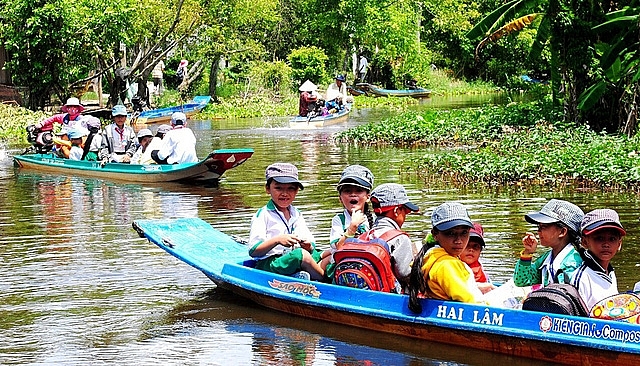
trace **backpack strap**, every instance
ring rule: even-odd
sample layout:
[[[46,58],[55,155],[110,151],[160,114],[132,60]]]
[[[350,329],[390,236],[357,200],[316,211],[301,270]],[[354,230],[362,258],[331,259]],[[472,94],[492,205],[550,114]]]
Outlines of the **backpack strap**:
[[[409,235],[405,232],[400,230],[395,229],[389,230],[382,234],[379,238],[388,242],[392,240],[401,235],[405,235],[407,236]]]
[[[571,281],[570,281],[569,277],[565,272],[563,269],[558,269],[560,270],[556,271],[555,277],[552,279],[553,283],[560,283],[559,280],[560,273],[561,274],[563,274],[563,283],[566,284],[570,284]]]

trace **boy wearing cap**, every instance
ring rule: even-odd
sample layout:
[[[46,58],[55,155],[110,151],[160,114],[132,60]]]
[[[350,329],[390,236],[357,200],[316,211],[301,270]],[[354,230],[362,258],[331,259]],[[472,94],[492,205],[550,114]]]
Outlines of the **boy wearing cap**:
[[[587,213],[581,223],[582,245],[587,250],[581,250],[581,255],[584,261],[575,272],[571,283],[577,288],[588,309],[592,308],[597,302],[607,297],[618,294],[617,282],[614,270],[610,263],[612,259],[622,246],[622,237],[627,234],[619,220],[617,212],[610,209],[598,209]]]
[[[168,131],[163,138],[161,145],[156,153],[152,152],[152,156],[157,163],[162,164],[170,164],[191,163],[199,161],[196,154],[196,138],[192,130],[186,127],[186,115],[181,112],[176,112],[172,114],[171,121],[172,130]]]
[[[469,241],[466,247],[460,256],[460,259],[470,267],[474,274],[475,281],[478,283],[490,283],[489,277],[485,272],[479,260],[480,255],[485,245],[484,236],[484,231],[482,225],[476,222],[473,222],[473,226],[470,230],[469,235]]]
[[[339,198],[344,208],[342,213],[336,214],[333,218],[331,223],[330,240],[331,254],[337,250],[341,249],[344,243],[347,238],[352,238],[365,233],[373,226],[373,217],[367,202],[370,198],[370,193],[373,187],[374,177],[371,171],[367,168],[361,165],[350,165],[343,170],[337,188],[339,194]],[[327,271],[327,277],[331,278],[333,275],[334,266],[329,264],[334,262],[332,256],[327,254],[320,265]]]
[[[468,303],[476,303],[483,302],[483,295],[477,286],[473,272],[466,263],[459,258],[465,249],[469,241],[470,231],[474,226],[468,215],[466,208],[460,203],[454,202],[446,202],[437,207],[432,214],[432,234],[438,245],[430,248],[426,245],[422,248],[413,264],[411,275],[410,296],[409,308],[416,313],[421,312],[422,307],[418,300],[419,295],[437,299],[458,301]]]
[[[137,149],[137,139],[135,131],[129,126],[125,126],[127,118],[127,111],[124,105],[119,104],[113,107],[112,114],[114,122],[104,128],[104,136],[101,153],[100,154],[101,160],[106,159],[111,162],[129,163],[131,158]]]
[[[419,211],[419,207],[410,201],[403,186],[395,183],[387,183],[381,185],[374,189],[371,195],[371,200],[374,211],[377,217],[371,232],[371,238],[379,238],[386,232],[390,230],[400,230],[403,225],[408,214]],[[399,235],[387,241],[390,249],[394,274],[402,286],[403,289],[407,287],[411,270],[411,266],[415,253],[413,244],[408,236],[406,234]]]
[[[78,128],[70,129],[67,134],[70,140],[72,146],[70,150],[69,157],[70,160],[81,160],[84,152],[83,145],[83,138],[88,135],[88,131],[84,128],[80,127]]]
[[[275,163],[268,166],[265,173],[266,177],[265,190],[272,197],[265,206],[259,209],[252,219],[249,243],[250,249],[248,254],[257,260],[256,268],[285,275],[291,275],[302,270],[307,272],[313,280],[322,280],[324,276],[324,271],[318,263],[321,259],[321,252],[315,250],[315,241],[301,213],[292,204],[299,190],[305,189],[298,179],[298,170],[294,165],[287,163]]]
[[[539,284],[546,286],[551,283],[568,283],[571,279],[575,270],[582,264],[582,259],[578,253],[580,225],[584,216],[583,211],[575,205],[567,201],[552,199],[539,211],[525,215],[525,221],[537,225],[539,241],[542,246],[552,248],[532,262],[532,258],[538,244],[538,240],[533,233],[527,232],[522,241],[524,248],[520,254],[520,259],[516,264],[514,275],[514,285],[521,287]]]

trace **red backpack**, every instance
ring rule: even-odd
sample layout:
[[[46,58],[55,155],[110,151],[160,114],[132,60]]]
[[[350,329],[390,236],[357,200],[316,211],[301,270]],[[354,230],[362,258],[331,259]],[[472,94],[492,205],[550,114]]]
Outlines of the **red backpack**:
[[[375,291],[390,292],[396,292],[396,279],[393,273],[391,251],[387,242],[401,235],[408,235],[402,231],[393,229],[386,232],[378,238],[372,238],[372,230],[361,235],[357,238],[348,238],[341,249],[334,252],[334,259],[336,264],[334,278],[334,283],[339,285]]]

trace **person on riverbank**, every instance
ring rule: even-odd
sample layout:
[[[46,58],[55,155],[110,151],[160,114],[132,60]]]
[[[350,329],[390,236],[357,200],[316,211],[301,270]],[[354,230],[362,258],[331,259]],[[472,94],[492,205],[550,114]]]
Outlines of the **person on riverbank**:
[[[164,92],[163,83],[163,79],[165,67],[165,63],[160,59],[153,68],[152,73],[152,78],[154,87],[153,92],[154,95],[160,95]],[[162,50],[156,50],[156,55],[160,54]]]
[[[410,296],[409,307],[414,313],[419,313],[423,310],[418,298],[422,297],[458,301],[466,303],[483,303],[483,295],[476,282],[474,274],[470,267],[459,258],[465,249],[469,241],[470,231],[474,226],[463,204],[456,202],[445,202],[434,210],[431,217],[434,243],[430,245],[424,245],[414,260],[411,271],[410,283],[408,291]]]
[[[370,193],[373,188],[374,181],[374,177],[371,171],[367,168],[361,165],[350,165],[343,170],[339,181],[337,187],[339,199],[343,207],[343,212],[335,215],[331,221],[330,242],[330,255],[325,255],[321,263],[321,267],[325,268],[327,278],[333,278],[333,273],[335,265],[332,255],[335,251],[341,249],[346,239],[356,237],[367,232],[373,225],[373,215],[369,206]]]
[[[544,287],[551,283],[568,283],[571,279],[575,270],[582,264],[582,259],[577,250],[580,246],[580,226],[584,216],[583,211],[576,205],[563,200],[551,199],[540,211],[525,215],[525,221],[537,225],[540,245],[551,248],[532,262],[532,258],[539,241],[533,233],[527,232],[522,241],[524,248],[520,253],[520,259],[516,264],[513,278],[515,285],[520,287],[540,284]]]
[[[129,126],[125,126],[128,114],[125,105],[119,104],[112,108],[113,123],[105,127],[104,132],[104,136],[101,153],[100,154],[101,160],[105,160],[112,162],[129,163],[137,148],[137,137],[135,131]]]
[[[596,209],[586,214],[581,223],[582,245],[580,252],[583,262],[575,272],[571,283],[576,287],[586,305],[589,310],[598,302],[607,297],[618,294],[617,280],[611,262],[614,256],[621,250],[623,237],[627,234],[619,219],[617,212],[611,209]]]
[[[199,160],[196,154],[196,138],[192,130],[186,127],[186,115],[181,112],[176,112],[172,114],[171,121],[172,130],[168,131],[163,138],[161,146],[156,152],[152,151],[151,156],[158,164],[174,164],[199,162]]]
[[[460,259],[467,264],[472,271],[476,282],[482,293],[486,293],[496,288],[491,283],[490,278],[486,273],[479,259],[482,251],[485,247],[484,234],[484,230],[481,224],[473,221],[473,226],[470,230],[469,235],[469,241],[467,245],[460,256]]]
[[[72,97],[67,99],[65,105],[61,107],[62,114],[57,114],[47,118],[35,125],[36,129],[43,131],[52,131],[56,123],[61,125],[63,129],[68,130],[80,125],[79,121],[80,121],[82,117],[81,113],[85,110],[78,98]]]
[[[419,207],[410,201],[403,186],[396,183],[385,183],[375,188],[371,194],[371,201],[373,210],[376,215],[376,219],[372,228],[367,235],[369,240],[382,237],[387,232],[391,230],[396,230],[399,234],[386,241],[390,250],[390,254],[392,261],[394,275],[400,284],[402,290],[407,288],[411,271],[411,264],[416,254],[415,247],[407,234],[401,231],[407,215],[419,211]]]
[[[298,179],[298,169],[291,163],[275,163],[268,166],[265,172],[266,180],[265,189],[271,198],[267,204],[258,210],[252,218],[249,242],[249,255],[257,260],[256,268],[267,271],[285,275],[292,275],[300,272],[301,279],[307,276],[315,280],[323,280],[324,272],[319,263],[321,259],[322,252],[315,250],[315,240],[299,210],[292,205],[299,191],[305,188]]]

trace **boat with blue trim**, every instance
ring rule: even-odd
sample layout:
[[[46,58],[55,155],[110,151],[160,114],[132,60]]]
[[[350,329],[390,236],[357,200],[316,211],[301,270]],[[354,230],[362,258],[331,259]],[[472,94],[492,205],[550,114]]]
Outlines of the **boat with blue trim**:
[[[305,117],[299,116],[293,117],[289,122],[289,127],[293,129],[319,128],[327,126],[346,121],[351,110],[352,104],[348,104],[344,105],[344,107],[338,111],[334,113],[329,114],[325,116],[320,115],[316,116],[309,116]]]
[[[149,110],[141,112],[140,114],[131,118],[133,124],[142,124],[165,123],[169,122],[171,119],[171,115],[176,112],[182,112],[189,118],[190,118],[201,110],[210,102],[211,98],[210,96],[195,96],[192,100],[179,106],[169,107]]]
[[[394,89],[388,89],[380,88],[374,85],[366,83],[360,83],[356,85],[359,90],[363,90],[369,95],[391,97],[389,96],[400,97],[427,98],[430,98],[432,91],[428,89],[419,88],[413,89],[402,89],[398,90]]]
[[[203,220],[196,218],[184,218],[172,220],[137,220],[132,225],[140,236],[146,238],[180,260],[200,270],[220,287],[269,308],[295,315],[427,341],[459,345],[510,355],[569,365],[640,365],[640,326],[636,324],[554,314],[500,308],[483,305],[428,299],[421,299],[423,311],[418,315],[408,309],[408,296],[404,295],[363,290],[289,277],[255,269],[255,262],[248,256],[248,247],[236,239],[217,230]]]
[[[206,157],[198,162],[192,163],[170,164],[159,164],[143,165],[123,163],[102,163],[98,161],[80,161],[62,158],[52,153],[14,155],[14,165],[22,169],[29,169],[44,173],[75,175],[119,181],[134,182],[147,182],[151,183],[176,181],[201,184],[216,184],[225,171],[237,167],[253,155],[253,149],[219,149],[212,152]]]

